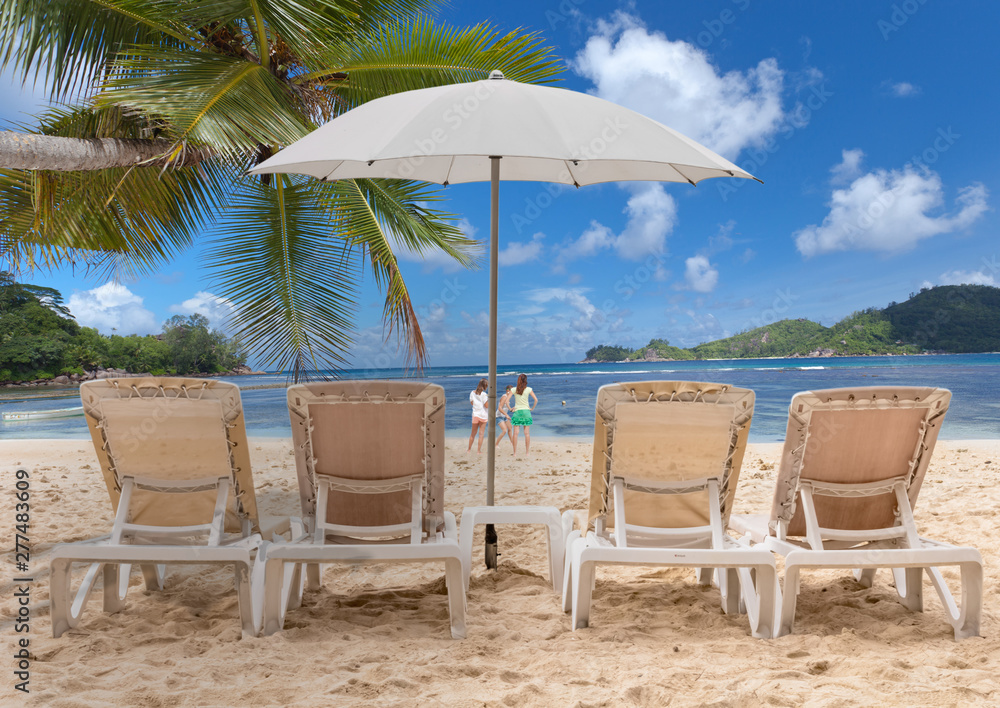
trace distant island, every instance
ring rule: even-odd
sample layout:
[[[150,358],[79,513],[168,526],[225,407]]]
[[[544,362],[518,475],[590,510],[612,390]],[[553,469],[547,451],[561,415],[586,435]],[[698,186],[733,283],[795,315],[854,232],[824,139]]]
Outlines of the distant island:
[[[199,314],[170,317],[159,335],[100,335],[96,329],[79,326],[63,303],[62,295],[55,289],[15,282],[11,274],[0,272],[0,384],[13,385],[75,384],[85,380],[133,375],[203,375],[252,373],[246,365],[247,356],[239,341],[209,327],[208,319]]]
[[[1000,351],[1000,288],[982,285],[925,287],[901,303],[892,302],[884,309],[872,307],[852,314],[830,327],[805,319],[786,319],[723,339],[705,343],[686,349],[670,345],[667,339],[653,338],[647,345],[634,349],[618,345],[600,345],[590,349],[581,363],[789,357],[908,355],[926,353],[970,353]]]

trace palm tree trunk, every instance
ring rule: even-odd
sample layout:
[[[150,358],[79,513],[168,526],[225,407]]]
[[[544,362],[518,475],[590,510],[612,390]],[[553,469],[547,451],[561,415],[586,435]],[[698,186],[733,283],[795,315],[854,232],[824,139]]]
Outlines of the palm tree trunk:
[[[117,139],[113,138],[83,139],[0,131],[0,168],[7,169],[69,171],[84,171],[135,166],[139,164],[162,167],[169,162],[176,167],[184,167],[196,164],[214,155],[210,148],[185,149],[171,162],[164,157],[173,150],[176,144],[172,141],[160,139]]]

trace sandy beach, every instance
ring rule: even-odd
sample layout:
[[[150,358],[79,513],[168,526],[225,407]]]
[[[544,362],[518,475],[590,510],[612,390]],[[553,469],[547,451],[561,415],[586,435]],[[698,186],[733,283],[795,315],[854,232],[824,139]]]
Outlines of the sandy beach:
[[[639,706],[686,705],[996,705],[1000,700],[1000,624],[996,600],[1000,576],[996,544],[1000,534],[1000,441],[941,441],[915,512],[921,535],[980,548],[985,562],[983,637],[956,643],[933,588],[925,582],[925,613],[911,613],[896,602],[889,572],[879,573],[874,588],[864,589],[845,573],[818,571],[805,574],[794,635],[775,640],[753,640],[745,617],[723,615],[716,589],[698,587],[690,572],[655,569],[599,569],[590,629],[573,632],[547,577],[546,542],[540,527],[500,526],[500,570],[488,574],[480,561],[483,530],[480,526],[468,604],[468,639],[450,640],[442,571],[430,566],[329,567],[322,591],[307,594],[302,608],[289,614],[285,631],[267,638],[242,639],[230,572],[189,567],[170,571],[164,592],[147,593],[135,571],[125,611],[105,616],[96,593],[79,627],[53,640],[48,615],[48,565],[52,545],[101,535],[111,528],[112,512],[90,441],[0,441],[9,529],[13,527],[13,470],[22,467],[31,471],[31,695],[15,693],[10,672],[0,700],[3,705],[88,706],[260,705]],[[497,504],[551,504],[563,510],[584,507],[590,463],[590,443],[537,437],[530,458],[497,455]],[[261,511],[270,515],[297,514],[299,502],[290,440],[252,439],[252,461]],[[448,439],[445,507],[455,513],[485,500],[485,457],[465,452],[465,440]],[[736,499],[735,513],[764,513],[769,509],[780,444],[751,444]],[[14,652],[12,570],[2,580],[4,650]],[[13,569],[13,551],[9,540],[3,562]]]

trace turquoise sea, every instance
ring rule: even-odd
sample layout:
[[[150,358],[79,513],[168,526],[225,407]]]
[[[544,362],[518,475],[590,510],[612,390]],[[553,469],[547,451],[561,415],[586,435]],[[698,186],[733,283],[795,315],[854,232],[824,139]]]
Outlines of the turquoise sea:
[[[515,383],[517,374],[524,372],[539,399],[532,435],[592,438],[595,398],[599,386],[616,382],[660,379],[722,382],[750,388],[756,392],[756,411],[749,436],[752,442],[770,442],[783,440],[789,399],[797,391],[847,386],[892,385],[940,386],[950,389],[954,397],[941,434],[944,439],[1000,438],[1000,353],[981,354],[831,358],[762,359],[584,364],[504,365],[498,368],[498,387]],[[471,412],[467,395],[487,373],[487,366],[433,367],[417,378],[398,368],[344,371],[343,378],[413,378],[441,384],[446,390],[446,420],[448,435],[468,435]],[[253,388],[287,383],[284,374],[261,375],[224,378],[241,386],[249,435],[291,437],[283,388]],[[20,422],[0,422],[0,438],[85,438],[89,436],[82,417]],[[0,411],[56,409],[79,405],[75,389],[65,390],[66,398],[36,398],[56,394],[55,388],[37,389],[4,389],[0,394]]]

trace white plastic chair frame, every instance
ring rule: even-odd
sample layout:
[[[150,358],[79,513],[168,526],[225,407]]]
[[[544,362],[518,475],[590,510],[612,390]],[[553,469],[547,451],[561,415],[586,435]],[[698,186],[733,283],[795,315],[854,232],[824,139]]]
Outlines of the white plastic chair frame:
[[[907,388],[898,388],[895,396],[870,397],[864,389],[844,389],[800,393],[793,398],[789,417],[800,433],[799,443],[792,451],[792,458],[800,474],[781,505],[782,514],[770,524],[770,533],[764,535],[749,519],[733,518],[732,528],[745,534],[743,541],[784,556],[784,591],[776,637],[792,633],[802,569],[852,568],[856,579],[865,587],[871,587],[878,569],[891,569],[901,604],[911,611],[923,612],[922,577],[925,570],[940,599],[956,640],[979,635],[982,604],[983,572],[981,554],[973,547],[959,547],[920,537],[915,523],[909,490],[920,472],[926,469],[933,448],[926,443],[930,427],[940,425],[948,406],[950,392],[937,388],[920,401],[907,399]],[[810,480],[802,464],[802,456],[809,441],[810,414],[815,410],[884,409],[905,406],[926,408],[927,414],[921,422],[917,445],[905,475],[867,483],[847,484]],[[896,506],[894,527],[862,529],[839,529],[819,526],[815,497],[859,498],[894,493]],[[958,605],[940,571],[939,566],[959,566],[962,603]],[[800,499],[806,530],[805,539],[791,539],[787,534],[790,521],[795,512],[796,493]],[[798,411],[800,401],[807,401],[803,412]],[[849,404],[842,399],[853,390],[858,394],[847,396]]]
[[[98,450],[107,457],[119,498],[111,533],[91,540],[55,546],[51,563],[50,592],[53,636],[57,638],[77,626],[94,589],[98,575],[102,575],[104,612],[114,613],[123,609],[132,565],[140,565],[147,590],[162,590],[166,564],[232,565],[239,604],[243,637],[256,636],[260,626],[261,599],[251,593],[252,553],[261,542],[260,534],[250,533],[254,522],[237,500],[241,532],[238,539],[227,538],[225,530],[226,512],[231,495],[239,489],[233,473],[237,464],[231,451],[238,443],[228,439],[230,473],[225,476],[175,480],[138,476],[119,476],[105,431],[105,420],[86,397],[84,387],[82,395],[88,414],[97,420],[93,425],[103,436]],[[173,527],[132,523],[132,502],[134,490],[143,490],[176,495],[204,492],[215,489],[216,499],[211,521]],[[187,379],[154,380],[128,380],[107,380],[101,383],[121,391],[120,398],[178,397],[198,400],[209,382]],[[90,565],[77,591],[72,591],[72,566],[83,563]],[[238,389],[231,384],[212,382],[213,386],[234,388],[235,404],[239,408]],[[225,422],[227,431],[233,428],[233,423]],[[203,545],[193,545],[201,537]]]
[[[564,611],[571,612],[573,630],[588,627],[597,564],[682,567],[694,568],[700,583],[707,586],[716,575],[724,611],[729,614],[747,612],[753,637],[771,638],[776,606],[779,602],[774,556],[745,546],[726,534],[723,513],[732,462],[740,429],[748,425],[752,416],[752,391],[716,384],[684,383],[680,386],[695,387],[694,393],[681,396],[673,392],[668,400],[650,396],[645,402],[654,403],[660,400],[681,401],[704,405],[725,404],[722,398],[707,394],[708,390],[739,395],[742,390],[750,397],[750,408],[743,414],[735,413],[729,433],[731,441],[723,472],[717,477],[681,480],[673,482],[626,477],[609,473],[606,478],[615,518],[614,532],[609,535],[605,528],[604,514],[594,519],[594,529],[585,536],[572,527],[575,512],[569,511],[563,515],[567,553],[563,599]],[[709,525],[696,527],[666,528],[635,525],[627,522],[625,490],[661,495],[683,495],[705,490],[708,494]],[[598,395],[598,413],[605,421],[608,438],[606,467],[610,472],[614,449],[615,422],[614,404],[602,409],[602,392],[619,388],[628,390],[634,383],[602,387]],[[669,388],[672,382],[652,382]]]
[[[439,530],[439,520],[426,512],[427,468],[424,473],[377,480],[350,479],[316,473],[312,439],[317,432],[309,416],[309,405],[390,405],[395,402],[411,402],[420,397],[437,396],[441,402],[434,415],[444,416],[444,391],[440,386],[394,382],[388,384],[397,394],[369,395],[368,391],[378,391],[386,388],[386,381],[352,381],[311,386],[293,386],[288,389],[289,408],[293,426],[305,426],[306,435],[300,445],[307,471],[316,492],[315,513],[301,521],[293,520],[293,526],[299,530],[288,543],[262,544],[257,560],[264,564],[262,633],[266,636],[281,630],[288,610],[301,606],[303,586],[313,589],[320,587],[322,563],[439,562],[444,563],[452,638],[466,637],[466,600],[456,520],[452,512],[443,512],[443,532]],[[377,526],[349,525],[328,521],[330,492],[376,495],[405,491],[411,491],[410,519],[407,523]],[[297,396],[309,396],[310,402],[304,406],[294,406],[291,401]],[[432,441],[443,448],[443,426],[438,426],[433,433],[442,439]],[[432,434],[426,428],[429,415],[424,416],[425,434]],[[328,436],[336,431],[321,431]],[[316,396],[307,392],[321,390]],[[303,578],[302,565],[308,570]]]

